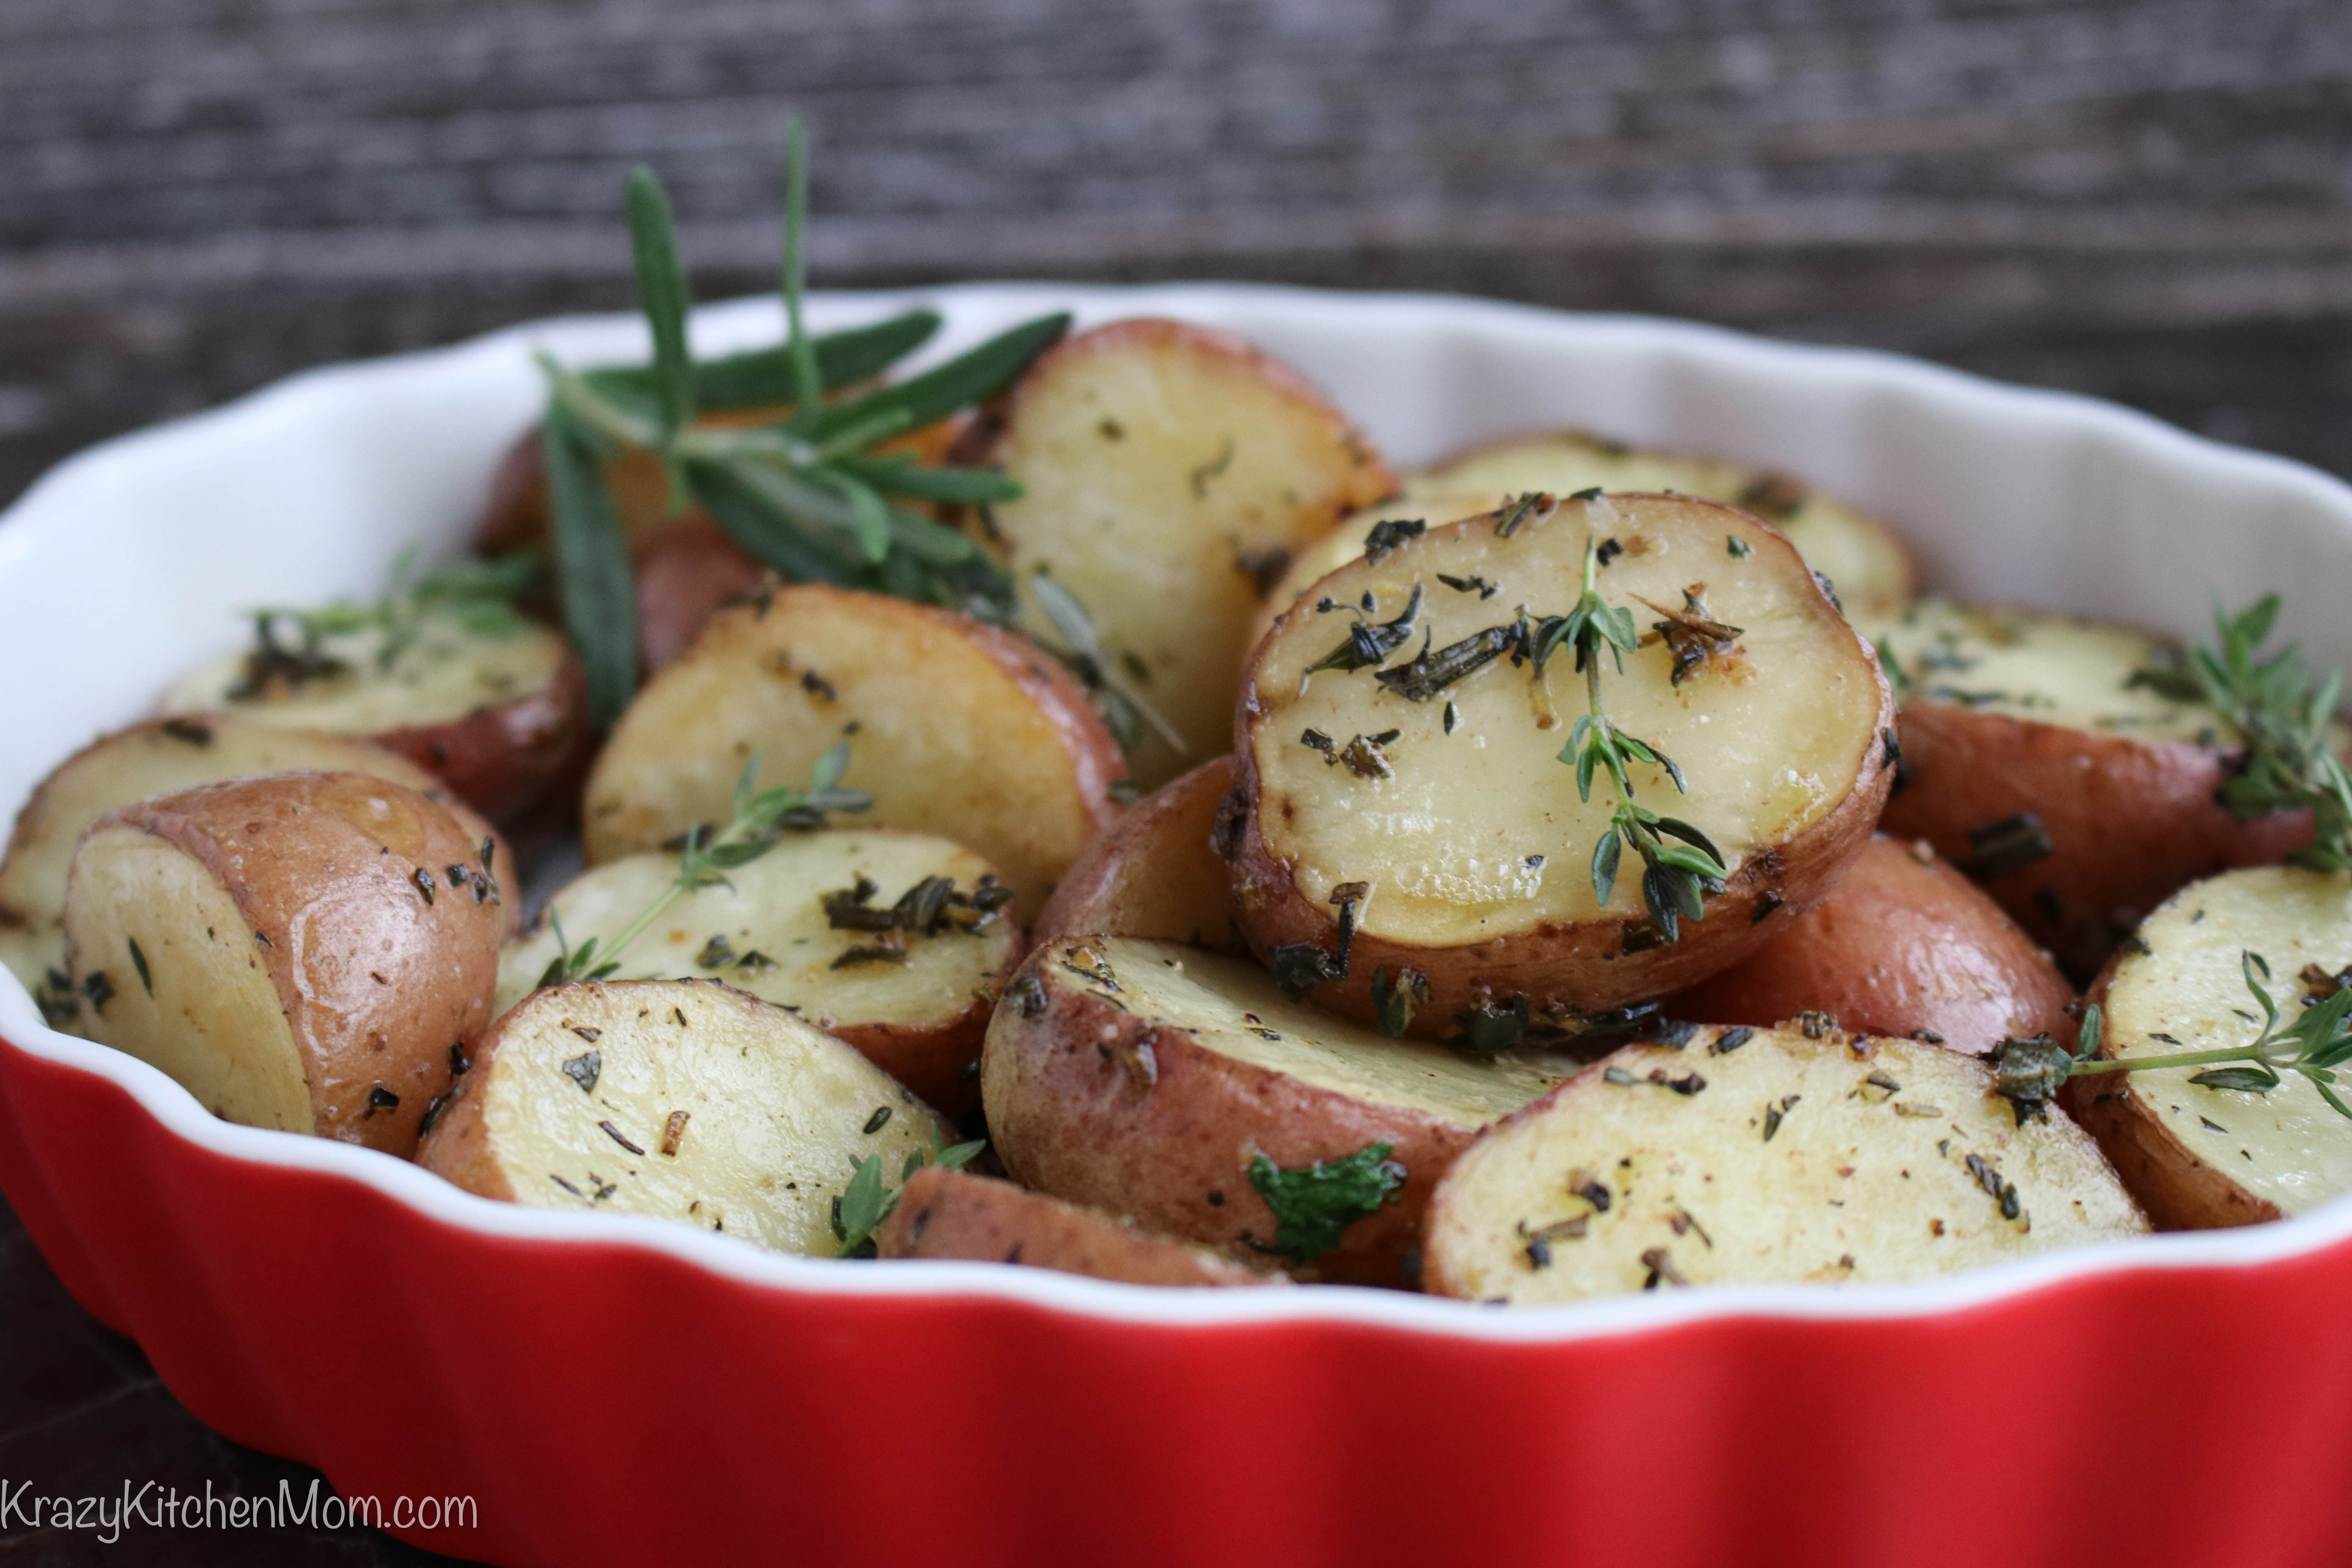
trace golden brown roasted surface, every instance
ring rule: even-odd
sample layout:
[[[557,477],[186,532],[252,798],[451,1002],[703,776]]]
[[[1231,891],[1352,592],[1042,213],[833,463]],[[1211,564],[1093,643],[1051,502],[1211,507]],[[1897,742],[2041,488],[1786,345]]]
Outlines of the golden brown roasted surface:
[[[854,1046],[933,1107],[958,1117],[977,1105],[980,1050],[994,1002],[1024,951],[1019,910],[987,863],[962,847],[931,836],[878,827],[847,826],[787,837],[756,861],[727,872],[727,882],[686,892],[620,955],[614,979],[717,978],[783,1008]],[[499,1013],[529,995],[567,942],[575,952],[593,939],[604,952],[677,876],[678,857],[656,852],[625,857],[587,871],[555,895],[537,929],[509,946],[500,960]]]
[[[236,714],[211,714],[149,721],[101,738],[58,765],[20,811],[0,868],[0,959],[37,995],[51,972],[64,970],[63,911],[68,870],[81,834],[106,811],[222,779],[306,769],[364,772],[443,801],[479,840],[490,833],[467,808],[448,801],[446,789],[433,774],[394,752],[362,740],[278,727]],[[491,857],[500,876],[512,869],[512,857],[500,848]]]
[[[908,1155],[933,1151],[945,1131],[921,1102],[848,1047],[782,1010],[716,981],[652,980],[561,986],[538,993],[499,1019],[417,1154],[420,1164],[472,1193],[534,1206],[649,1215],[679,1221],[781,1250],[830,1257],[838,1249],[830,1215],[859,1160],[875,1155],[895,1185]]]
[[[2330,994],[2352,963],[2352,878],[2286,867],[2238,869],[2184,888],[2153,912],[2113,959],[2089,998],[2105,1011],[2100,1057],[2129,1058],[2231,1048],[2253,1041],[2262,1026],[2260,1007],[2247,986],[2246,954],[2259,955],[2270,972],[2265,986],[2284,1019],[2292,1022],[2308,999]],[[2189,1082],[2197,1067],[2077,1077],[2063,1089],[2064,1103],[2093,1133],[2159,1228],[2200,1228],[2253,1223],[2302,1213],[2352,1188],[2352,1121],[2331,1109],[2309,1080],[2291,1070],[2266,1094]]]
[[[1221,756],[1171,781],[1134,805],[1071,866],[1034,924],[1035,941],[1100,933],[1188,943],[1238,954],[1246,953],[1224,854],[1239,819],[1226,811],[1232,786],[1231,759]]]
[[[761,785],[803,783],[819,757],[845,740],[852,749],[845,786],[873,793],[872,822],[928,832],[966,846],[998,868],[1026,908],[1041,908],[1055,881],[1118,813],[1110,787],[1125,776],[1117,747],[1075,680],[1029,642],[967,617],[901,600],[803,584],[718,611],[690,649],[648,681],[615,727],[588,782],[583,827],[589,863],[661,847],[699,824],[723,822],[746,762],[761,757]]]
[[[1087,606],[1119,676],[1181,736],[1182,749],[1149,733],[1130,758],[1139,784],[1150,789],[1223,751],[1256,606],[1294,554],[1324,535],[1340,517],[1391,492],[1394,478],[1344,416],[1291,369],[1234,335],[1170,320],[1124,320],[1074,335],[1039,358],[1008,396],[979,460],[999,464],[1027,493],[990,510],[989,529],[1006,564],[1023,579],[1045,571]]]
[[[1663,1001],[1659,1012],[1669,1018],[1770,1026],[1809,1012],[1826,1014],[1852,1033],[1920,1038],[1970,1054],[1989,1053],[2005,1038],[2072,1034],[2067,1010],[2075,994],[2049,957],[1985,893],[1917,841],[1877,836],[1819,906],[1797,916],[1767,943],[1730,968]]]
[[[2236,762],[2234,732],[2211,708],[2173,701],[2131,679],[2164,658],[2166,644],[2130,628],[2061,616],[1965,605],[1929,598],[1893,623],[1864,629],[1883,640],[1907,678],[1900,721],[1904,783],[1889,801],[1882,823],[1887,833],[1923,839],[1980,881],[2009,913],[2079,979],[2088,979],[2147,912],[2186,883],[2229,868],[2273,862],[2310,841],[2310,816],[2299,811],[2242,822],[2212,799]]]
[[[504,914],[471,832],[438,803],[385,780],[354,773],[299,772],[212,784],[109,812],[82,840],[67,889],[66,931],[82,1034],[149,1060],[226,1119],[335,1138],[404,1155],[414,1149],[425,1111],[488,1025]]]
[[[1305,943],[1338,957],[1338,910],[1354,897],[1357,927],[1347,976],[1316,990],[1318,1004],[1359,1020],[1376,1016],[1375,985],[1412,970],[1429,985],[1412,1031],[1444,1037],[1475,1010],[1575,1016],[1661,994],[1733,963],[1825,893],[1865,844],[1892,777],[1892,700],[1875,660],[1782,537],[1742,511],[1683,498],[1636,495],[1575,500],[1438,527],[1334,573],[1257,649],[1236,721],[1236,774],[1249,805],[1235,879],[1244,930],[1260,956]],[[1642,805],[1695,825],[1727,857],[1728,884],[1669,942],[1644,910],[1642,862],[1627,852],[1608,904],[1597,899],[1591,866],[1617,800],[1605,773],[1580,801],[1575,768],[1559,761],[1589,704],[1572,654],[1554,654],[1541,670],[1513,658],[1520,616],[1567,616],[1576,602],[1589,541],[1613,541],[1596,586],[1653,639],[1601,675],[1608,719],[1680,764],[1686,794],[1659,766],[1634,764],[1629,777]],[[1391,624],[1412,611],[1411,636],[1376,668],[1336,667],[1363,623]],[[1738,633],[1694,642],[1699,622]]]
[[[1252,1177],[1260,1159],[1284,1171],[1349,1159],[1384,1143],[1403,1177],[1387,1201],[1347,1224],[1332,1251],[1292,1258],[1321,1279],[1407,1286],[1421,1211],[1439,1175],[1480,1129],[1567,1077],[1574,1065],[1554,1056],[1509,1054],[1480,1061],[1433,1044],[1389,1038],[1286,1000],[1263,971],[1247,962],[1168,943],[1097,937],[1041,945],[1017,974],[992,1024],[983,1061],[983,1100],[998,1152],[1014,1179],[1055,1196],[1122,1214],[1152,1229],[1226,1250],[1280,1251],[1286,1229]]]
[[[959,1259],[1024,1265],[1132,1283],[1174,1287],[1225,1287],[1280,1284],[1285,1277],[1244,1266],[1209,1249],[1146,1232],[1105,1213],[1070,1204],[999,1180],[928,1166],[909,1177],[894,1212],[874,1234],[879,1258]]]
[[[1423,1280],[1430,1290],[1485,1301],[1543,1304],[1654,1289],[1760,1282],[1874,1282],[1913,1279],[2146,1231],[2147,1223],[2088,1136],[2061,1115],[2018,1124],[1983,1063],[1925,1044],[1742,1027],[1690,1029],[1680,1044],[1642,1043],[1619,1050],[1493,1130],[1456,1162],[1429,1207]]]

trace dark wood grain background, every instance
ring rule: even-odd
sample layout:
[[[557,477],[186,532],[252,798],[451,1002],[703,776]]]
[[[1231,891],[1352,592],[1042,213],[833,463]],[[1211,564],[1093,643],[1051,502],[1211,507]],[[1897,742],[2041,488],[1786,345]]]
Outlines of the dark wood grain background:
[[[1996,375],[2114,396],[2198,430],[2352,471],[2352,7],[2327,0],[0,0],[0,500],[72,448],[319,362],[443,342],[523,316],[627,303],[626,245],[615,214],[624,171],[646,159],[670,182],[703,297],[767,288],[774,253],[779,123],[790,106],[816,128],[814,269],[825,283],[901,283],[987,276],[1150,279],[1209,276],[1465,291],[1564,306],[1685,315],[1790,337],[1894,347]],[[134,1350],[79,1317],[0,1213],[0,1470],[59,1483],[131,1469],[272,1487],[284,1468],[207,1436],[154,1384]],[[115,1549],[0,1530],[0,1561],[389,1563],[415,1555],[362,1536],[130,1542]]]

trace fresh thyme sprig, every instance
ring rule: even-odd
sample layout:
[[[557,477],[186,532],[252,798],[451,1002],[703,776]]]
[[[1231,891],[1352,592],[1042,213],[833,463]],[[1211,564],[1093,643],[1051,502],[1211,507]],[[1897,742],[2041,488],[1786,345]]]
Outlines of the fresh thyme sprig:
[[[905,1158],[897,1189],[887,1184],[881,1155],[867,1155],[854,1163],[852,1178],[832,1205],[831,1224],[843,1258],[874,1258],[877,1249],[871,1237],[895,1209],[908,1181],[928,1163],[950,1170],[962,1168],[986,1148],[985,1139],[948,1146],[935,1127],[932,1150],[915,1149]]]
[[[788,131],[782,287],[789,334],[782,349],[697,365],[687,346],[687,314],[691,302],[668,203],[656,176],[642,167],[629,177],[627,207],[638,288],[656,350],[651,365],[623,372],[572,373],[540,356],[551,392],[541,436],[566,623],[587,671],[592,710],[601,730],[616,719],[638,683],[634,590],[628,554],[602,464],[619,448],[651,450],[668,474],[672,512],[698,504],[752,555],[790,580],[820,582],[934,603],[1007,625],[1019,616],[1011,577],[971,540],[900,501],[985,505],[1018,497],[1019,486],[993,470],[929,465],[879,449],[885,442],[933,424],[1002,391],[1068,328],[1066,312],[1029,321],[931,370],[873,391],[828,402],[845,384],[877,374],[929,337],[939,318],[923,311],[818,341],[803,324],[806,140],[797,118]],[[790,411],[766,425],[715,430],[695,423],[703,407],[790,401]]]
[[[1595,895],[1604,906],[1612,897],[1624,848],[1630,847],[1643,860],[1643,892],[1652,921],[1666,942],[1678,941],[1680,921],[1703,919],[1703,895],[1723,891],[1727,870],[1720,852],[1699,829],[1685,821],[1661,816],[1637,803],[1626,766],[1634,762],[1661,767],[1682,794],[1688,788],[1680,768],[1655,747],[1617,727],[1605,712],[1601,692],[1601,658],[1605,649],[1622,673],[1624,655],[1639,647],[1639,636],[1631,610],[1608,605],[1597,589],[1599,545],[1590,541],[1583,566],[1581,596],[1570,614],[1537,624],[1526,639],[1538,675],[1550,654],[1562,646],[1573,648],[1576,669],[1587,679],[1588,713],[1580,717],[1558,760],[1575,765],[1580,798],[1589,802],[1595,773],[1605,771],[1614,787],[1618,803],[1594,850],[1591,870]]]
[[[2264,1015],[2258,1037],[2245,1045],[2212,1050],[2097,1059],[2104,1018],[2097,1005],[2086,1008],[2072,1051],[2043,1036],[2004,1041],[1996,1057],[1996,1091],[2010,1100],[2019,1124],[2041,1114],[2070,1078],[2198,1066],[2189,1081],[2202,1087],[2264,1093],[2281,1085],[2283,1068],[2302,1074],[2335,1111],[2352,1119],[2352,1107],[2338,1094],[2336,1068],[2352,1059],[2351,987],[2338,989],[2282,1026],[2279,1010],[2263,984],[2272,974],[2263,957],[2247,950],[2241,954],[2245,984]]]
[[[2258,657],[2275,623],[2282,600],[2273,593],[2232,617],[2216,605],[2217,646],[2193,645],[2181,665],[2137,670],[2126,684],[2147,688],[2174,700],[2204,703],[2220,711],[2238,731],[2246,752],[2242,764],[2216,791],[2215,801],[2242,820],[2280,811],[2308,808],[2315,814],[2315,842],[2288,858],[2294,863],[2326,872],[2352,868],[2352,779],[2332,744],[2332,728],[2342,679],[2340,670],[2316,679],[2304,664],[2298,646],[2290,645],[2265,660]]]
[[[806,790],[789,785],[756,788],[761,757],[755,754],[747,763],[734,795],[731,819],[714,836],[702,825],[688,830],[680,851],[678,872],[658,896],[615,939],[603,945],[593,936],[574,951],[564,936],[559,917],[551,910],[550,918],[560,949],[541,976],[537,988],[607,978],[619,969],[621,953],[650,927],[676,900],[690,892],[729,883],[726,873],[761,858],[791,831],[809,831],[825,826],[825,813],[863,813],[873,805],[870,794],[838,787],[850,758],[846,742],[835,745],[816,762]]]
[[[1055,656],[1087,689],[1094,705],[1123,752],[1131,752],[1139,741],[1142,729],[1148,727],[1181,758],[1191,750],[1179,731],[1129,686],[1111,674],[1111,663],[1089,613],[1073,593],[1045,573],[1035,573],[1030,579],[1034,595],[1058,636],[1059,645],[1031,634],[1032,639]]]
[[[515,635],[528,625],[515,602],[540,585],[546,567],[539,552],[526,550],[490,559],[459,558],[418,574],[413,545],[395,558],[383,595],[366,602],[341,599],[315,607],[267,606],[253,612],[256,639],[232,698],[258,698],[349,670],[348,663],[326,648],[327,639],[373,631],[382,634],[373,657],[379,671],[389,670],[435,617],[447,618],[469,633],[495,637]],[[297,640],[291,645],[280,640],[279,624],[290,626]]]

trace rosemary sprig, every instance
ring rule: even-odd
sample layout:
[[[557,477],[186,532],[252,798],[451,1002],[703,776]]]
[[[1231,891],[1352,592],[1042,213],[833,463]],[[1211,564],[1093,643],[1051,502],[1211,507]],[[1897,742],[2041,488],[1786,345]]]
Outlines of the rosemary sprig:
[[[735,792],[730,820],[713,837],[703,824],[688,831],[681,849],[677,874],[618,937],[601,946],[594,936],[572,950],[553,910],[549,914],[560,951],[540,977],[537,988],[606,978],[619,970],[621,954],[678,898],[704,888],[730,885],[726,873],[760,859],[789,833],[824,827],[827,812],[863,813],[873,805],[870,794],[838,787],[850,758],[846,742],[835,745],[816,762],[806,790],[789,785],[756,788],[761,756],[755,754],[747,763]]]
[[[814,340],[803,323],[806,137],[797,119],[788,129],[782,285],[789,333],[781,349],[696,365],[688,348],[687,319],[691,301],[668,203],[657,177],[642,167],[630,175],[626,201],[639,295],[655,346],[649,367],[574,374],[541,356],[551,394],[543,434],[551,520],[568,627],[587,670],[592,710],[600,730],[610,726],[633,695],[639,677],[631,567],[602,466],[616,450],[636,447],[656,455],[669,477],[672,512],[697,503],[753,556],[783,575],[938,604],[1008,625],[1020,614],[1010,576],[970,538],[900,504],[906,500],[979,505],[1016,498],[1020,487],[994,471],[929,465],[877,449],[886,441],[935,423],[1003,389],[1068,328],[1066,312],[1031,320],[927,372],[849,399],[824,401],[845,384],[877,374],[931,336],[938,317],[919,311],[856,331]],[[696,426],[701,408],[790,401],[790,411],[770,424],[721,430]]]
[[[418,574],[413,545],[395,558],[385,592],[373,601],[337,600],[310,608],[271,606],[254,611],[255,642],[232,698],[257,698],[349,670],[348,663],[326,648],[327,638],[381,633],[373,658],[379,671],[389,670],[435,618],[446,618],[472,634],[494,637],[516,635],[529,624],[514,604],[539,585],[546,571],[539,552],[527,550],[491,559],[461,558]],[[280,640],[280,623],[290,626],[297,640],[291,645]]]
[[[928,1163],[950,1170],[962,1168],[986,1148],[985,1139],[948,1146],[935,1127],[932,1150],[915,1149],[905,1158],[897,1189],[887,1184],[881,1155],[867,1155],[854,1163],[852,1177],[832,1205],[831,1225],[843,1258],[874,1258],[877,1249],[871,1236],[895,1209],[907,1182]]]
[[[1720,852],[1698,828],[1680,819],[1663,816],[1638,803],[1626,769],[1630,762],[1662,767],[1680,793],[1688,793],[1681,768],[1654,746],[1615,726],[1605,711],[1601,692],[1601,658],[1605,649],[1622,673],[1624,655],[1638,648],[1640,639],[1631,610],[1608,605],[1597,590],[1599,545],[1589,541],[1580,601],[1566,617],[1548,617],[1532,626],[1522,641],[1538,676],[1550,654],[1564,646],[1574,649],[1575,668],[1586,677],[1588,713],[1580,717],[1558,760],[1575,765],[1580,798],[1589,802],[1595,773],[1605,771],[1615,789],[1618,803],[1592,856],[1591,870],[1595,895],[1604,906],[1612,895],[1624,848],[1631,847],[1644,863],[1642,889],[1652,921],[1666,942],[1678,942],[1680,921],[1703,919],[1705,894],[1722,892],[1727,870]]]
[[[1130,688],[1111,674],[1111,663],[1090,615],[1074,594],[1045,573],[1035,573],[1030,578],[1033,594],[1059,637],[1059,645],[1031,633],[1032,639],[1051,653],[1087,688],[1092,702],[1123,751],[1131,752],[1139,742],[1142,728],[1148,727],[1181,758],[1190,751],[1181,734]]]
[[[2305,665],[2294,644],[2263,660],[2258,654],[2273,630],[2282,600],[2273,593],[2234,616],[2215,606],[2218,646],[2192,645],[2181,665],[2137,670],[2127,682],[2179,701],[2204,703],[2220,711],[2237,731],[2246,751],[2242,765],[2217,790],[2214,799],[2241,820],[2306,807],[2315,814],[2315,842],[2288,858],[2294,863],[2326,872],[2352,868],[2352,779],[2332,744],[2331,731],[2342,679],[2340,670],[2317,679]]]
[[[2096,1005],[2086,1008],[2072,1051],[2043,1036],[2004,1041],[1996,1056],[1996,1091],[2010,1100],[2019,1124],[2043,1113],[2049,1102],[2069,1079],[2109,1073],[2198,1067],[2188,1081],[2207,1088],[2266,1093],[2281,1085],[2283,1068],[2303,1075],[2333,1110],[2352,1119],[2352,1107],[2338,1094],[2336,1068],[2352,1058],[2351,988],[2344,988],[2305,1008],[2294,1021],[2282,1026],[2279,1011],[2263,983],[2272,975],[2263,956],[2247,950],[2241,954],[2246,986],[2263,1013],[2263,1025],[2256,1038],[2242,1047],[2101,1060],[2095,1057],[2103,1030],[2103,1016]]]

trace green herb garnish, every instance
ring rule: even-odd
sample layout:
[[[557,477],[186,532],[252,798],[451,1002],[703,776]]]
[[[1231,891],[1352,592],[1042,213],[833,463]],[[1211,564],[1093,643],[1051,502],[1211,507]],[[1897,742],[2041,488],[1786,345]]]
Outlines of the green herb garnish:
[[[1276,1217],[1276,1250],[1302,1265],[1337,1247],[1349,1226],[1391,1201],[1409,1175],[1405,1165],[1390,1158],[1393,1145],[1381,1141],[1343,1158],[1297,1168],[1279,1168],[1263,1153],[1254,1156],[1247,1177]]]
[[[2237,731],[2245,748],[2244,764],[2224,780],[2213,798],[2242,821],[2288,810],[2309,809],[2314,813],[2315,840],[2288,858],[2293,863],[2326,872],[2352,868],[2352,779],[2331,742],[2331,731],[2342,679],[2340,670],[2318,679],[2305,667],[2295,644],[2258,663],[2258,651],[2273,626],[2282,600],[2273,593],[2233,617],[2215,606],[2219,647],[2195,644],[2179,667],[2141,668],[2126,682],[2178,701],[2204,703],[2220,711]]]
[[[618,971],[620,955],[680,896],[707,888],[730,885],[726,873],[761,858],[791,831],[810,831],[825,826],[825,813],[862,813],[873,805],[870,794],[838,787],[850,758],[846,742],[836,744],[816,761],[806,790],[789,785],[756,788],[762,756],[756,754],[747,763],[735,792],[730,820],[713,837],[706,825],[698,825],[685,835],[677,876],[616,939],[603,945],[593,936],[574,951],[563,934],[559,916],[551,908],[549,916],[560,951],[542,973],[536,988],[606,978]]]
[[[791,581],[814,581],[932,603],[1009,625],[1019,616],[1011,577],[964,534],[897,503],[904,500],[984,505],[1018,497],[1020,486],[993,470],[928,465],[878,449],[882,443],[934,423],[1003,390],[1067,330],[1066,312],[1036,318],[925,373],[859,395],[825,401],[845,384],[877,374],[931,336],[939,318],[924,311],[820,340],[808,335],[803,319],[806,165],[804,132],[796,118],[787,131],[782,288],[789,335],[781,349],[697,365],[686,344],[689,296],[667,195],[650,169],[629,176],[627,206],[639,296],[656,346],[651,366],[577,374],[540,356],[551,393],[542,429],[552,529],[567,625],[588,673],[592,710],[600,731],[610,726],[634,694],[638,678],[634,600],[627,551],[601,465],[621,448],[650,450],[668,473],[672,513],[697,503],[750,553]],[[695,424],[700,410],[790,400],[790,411],[765,425],[716,430]]]
[[[1688,793],[1680,767],[1654,747],[1616,727],[1605,713],[1601,694],[1601,658],[1605,649],[1622,673],[1623,656],[1638,648],[1639,637],[1631,610],[1608,605],[1597,591],[1598,544],[1589,542],[1583,569],[1581,598],[1569,616],[1541,622],[1523,642],[1538,675],[1554,648],[1573,647],[1576,668],[1586,677],[1589,712],[1579,719],[1558,760],[1575,766],[1580,799],[1589,801],[1595,773],[1605,771],[1613,784],[1618,803],[1592,856],[1591,877],[1596,897],[1604,907],[1612,897],[1623,849],[1631,847],[1645,864],[1642,889],[1653,923],[1666,942],[1678,941],[1680,921],[1703,919],[1703,895],[1722,892],[1727,871],[1720,852],[1700,830],[1686,822],[1660,816],[1637,803],[1626,769],[1630,762],[1662,767],[1679,792]]]
[[[2336,1092],[2336,1068],[2352,1058],[2352,1028],[2346,1024],[2352,1008],[2352,988],[2342,989],[2305,1008],[2294,1021],[2282,1026],[2278,1009],[2263,984],[2271,975],[2263,957],[2249,951],[2241,954],[2245,984],[2264,1015],[2258,1037],[2242,1046],[2213,1050],[2105,1059],[2095,1058],[2103,1027],[2102,1011],[2095,1005],[2086,1008],[2072,1051],[2043,1036],[2004,1041],[1996,1056],[1996,1091],[2010,1100],[2019,1124],[2040,1115],[2069,1079],[2100,1074],[2200,1067],[2188,1081],[2206,1088],[2266,1093],[2281,1084],[2283,1068],[2305,1077],[2332,1109],[2352,1119],[2352,1107]]]
[[[461,558],[417,574],[412,546],[395,558],[385,592],[371,602],[339,599],[313,608],[271,606],[254,611],[255,646],[246,656],[239,681],[226,695],[233,702],[278,699],[313,680],[350,674],[351,665],[326,647],[327,639],[380,633],[373,660],[379,672],[390,670],[433,619],[446,619],[472,635],[500,638],[517,634],[529,625],[514,603],[541,585],[546,572],[539,552],[527,550],[491,559]],[[281,624],[293,631],[294,642],[281,640]]]
[[[928,1163],[952,1171],[967,1164],[987,1146],[984,1139],[947,1146],[935,1126],[932,1151],[915,1149],[905,1158],[898,1188],[887,1185],[880,1155],[867,1155],[854,1163],[851,1179],[832,1205],[831,1225],[843,1258],[874,1258],[877,1250],[871,1235],[893,1212],[908,1180]],[[885,1115],[868,1122],[864,1131],[869,1135],[878,1131]]]

